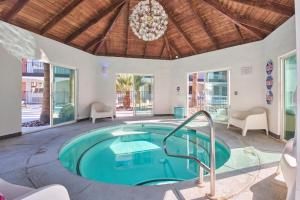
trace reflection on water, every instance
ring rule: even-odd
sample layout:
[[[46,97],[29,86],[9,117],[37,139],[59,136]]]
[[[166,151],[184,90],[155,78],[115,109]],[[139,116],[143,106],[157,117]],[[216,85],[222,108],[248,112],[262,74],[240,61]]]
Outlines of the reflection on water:
[[[159,149],[160,147],[155,144],[145,141],[134,141],[130,142],[121,142],[115,143],[110,146],[110,149],[117,155],[128,154],[132,153],[136,152],[135,153]]]
[[[106,128],[95,131],[75,139],[63,148],[60,154],[60,159],[65,167],[74,172],[88,179],[97,181],[117,184],[136,185],[148,185],[159,184],[174,181],[193,179],[198,177],[199,165],[193,160],[189,160],[178,158],[170,157],[165,154],[163,148],[163,137],[175,128],[164,125],[148,124],[143,125],[127,125],[116,127]],[[207,165],[209,165],[209,137],[183,128],[167,141],[168,149],[173,153],[184,155],[191,155],[199,158]],[[216,168],[222,166],[228,159],[230,155],[228,150],[223,144],[216,142]]]

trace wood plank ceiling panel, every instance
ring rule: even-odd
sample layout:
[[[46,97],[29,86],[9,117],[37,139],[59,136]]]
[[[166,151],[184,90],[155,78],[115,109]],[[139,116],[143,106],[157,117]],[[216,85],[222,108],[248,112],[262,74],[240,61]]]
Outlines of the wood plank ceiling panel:
[[[161,54],[161,51],[164,45],[164,43],[163,38],[160,38],[160,39],[150,42],[149,41],[147,45],[145,57],[155,57],[159,58]]]
[[[124,18],[127,18],[127,8],[128,4],[126,3],[121,9],[118,17],[116,20],[116,21],[107,37],[107,46],[110,52],[114,52],[119,55],[122,55],[124,52],[126,36],[125,31],[127,24],[124,24]],[[119,31],[122,30],[124,31]]]
[[[128,50],[127,55],[134,55],[138,57],[144,56],[143,55],[144,45],[144,41],[141,40],[137,38],[134,34],[131,29],[131,27],[129,27],[128,38]],[[140,0],[131,0],[130,2],[130,6],[129,13],[131,14],[134,7],[139,1]]]
[[[107,27],[112,19],[113,19],[117,12],[115,11],[110,13],[106,16],[104,17],[95,24],[89,28],[88,29],[73,40],[72,43],[77,44],[83,47],[96,38],[100,35],[103,35]]]
[[[211,41],[209,37],[200,25],[192,9],[191,8],[190,2],[186,1],[183,1],[179,4],[182,6],[178,10],[175,6],[177,5],[172,2],[167,5],[174,11],[172,14],[177,22],[186,34],[195,47],[195,48],[198,52],[199,50],[208,48],[213,45],[211,45]],[[175,2],[179,3],[180,0],[176,0]]]
[[[267,0],[263,1],[249,0],[158,0],[165,9],[169,16],[168,28],[164,36],[155,41],[147,42],[138,39],[132,32],[128,19],[133,9],[140,1],[134,0],[12,0],[0,1],[0,19],[28,30],[85,51],[99,55],[146,58],[169,59],[176,59],[176,57],[184,57],[246,43],[260,40],[264,38],[294,14],[294,0]]]
[[[88,0],[90,1],[85,1],[83,2],[79,5],[68,15],[57,24],[50,32],[51,34],[56,35],[59,33],[61,38],[65,40],[73,33],[79,29],[86,23],[99,13],[101,13],[111,5],[111,2],[104,1]],[[89,29],[85,32],[89,33]]]
[[[226,18],[220,13],[210,9],[212,8],[204,3],[200,4],[199,3],[197,8],[199,8],[201,12],[206,13],[202,16],[205,21],[208,27],[212,30],[212,34],[218,41],[220,48],[222,44],[227,42],[228,41],[234,41],[238,40],[239,36],[238,36],[234,27],[234,25],[230,20]],[[222,26],[219,26],[221,22]]]
[[[261,21],[265,23],[270,24],[281,23],[289,18],[288,16],[279,14],[280,13],[275,12],[271,12],[266,9],[263,9],[259,7],[251,6],[249,4],[245,3],[240,3],[240,1],[230,0],[224,0],[224,6],[226,6],[226,7],[234,12],[237,12],[241,14],[239,15],[250,16],[255,20]],[[249,0],[252,1],[254,0]]]
[[[32,0],[30,0],[11,21],[17,24],[17,23],[26,24],[37,29],[40,29],[44,24],[47,21],[51,18],[56,15],[57,11],[58,13],[62,6],[63,7],[68,4],[68,0],[53,0],[52,2],[48,1]]]
[[[2,20],[6,14],[11,10],[16,3],[17,0],[14,0],[10,1],[3,1],[0,5],[0,16]]]

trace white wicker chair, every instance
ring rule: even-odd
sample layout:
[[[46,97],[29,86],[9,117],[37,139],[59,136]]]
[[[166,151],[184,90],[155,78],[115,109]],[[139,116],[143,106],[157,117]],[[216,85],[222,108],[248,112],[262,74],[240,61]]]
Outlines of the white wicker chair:
[[[246,111],[230,111],[230,116],[228,122],[228,128],[232,125],[233,125],[242,129],[242,135],[246,137],[247,130],[252,130],[263,129],[265,130],[267,135],[268,135],[269,131],[268,129],[267,114],[265,109],[261,107],[256,107]]]
[[[37,189],[35,189],[23,186],[12,184],[0,178],[0,192],[4,195],[5,199],[10,200],[54,200],[52,199],[59,200],[70,200],[69,195],[65,187],[61,185],[53,185],[47,186]]]
[[[92,102],[91,109],[90,118],[92,118],[92,122],[95,123],[96,119],[99,118],[104,118],[111,117],[113,120],[114,116],[114,113],[112,108],[100,102],[94,102],[93,104]]]

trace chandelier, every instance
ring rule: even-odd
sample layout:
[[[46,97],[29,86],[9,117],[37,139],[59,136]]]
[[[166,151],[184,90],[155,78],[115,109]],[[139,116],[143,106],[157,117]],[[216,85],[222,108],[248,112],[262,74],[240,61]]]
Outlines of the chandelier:
[[[134,7],[134,8],[132,13],[129,19],[130,25],[134,34],[140,39],[144,40],[145,41],[152,41],[157,39],[161,37],[165,32],[167,28],[168,22],[168,17],[165,11],[161,5],[155,0],[144,0],[140,2]]]

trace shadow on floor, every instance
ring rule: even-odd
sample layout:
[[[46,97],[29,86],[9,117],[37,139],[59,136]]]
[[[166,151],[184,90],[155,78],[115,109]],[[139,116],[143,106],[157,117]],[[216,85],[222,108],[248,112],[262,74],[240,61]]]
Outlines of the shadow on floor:
[[[281,183],[276,182],[275,178],[276,174],[274,174],[261,180],[255,184],[250,187],[250,189],[253,193],[253,200],[268,200],[266,199],[275,200],[286,200],[287,190],[286,186],[279,184]]]

